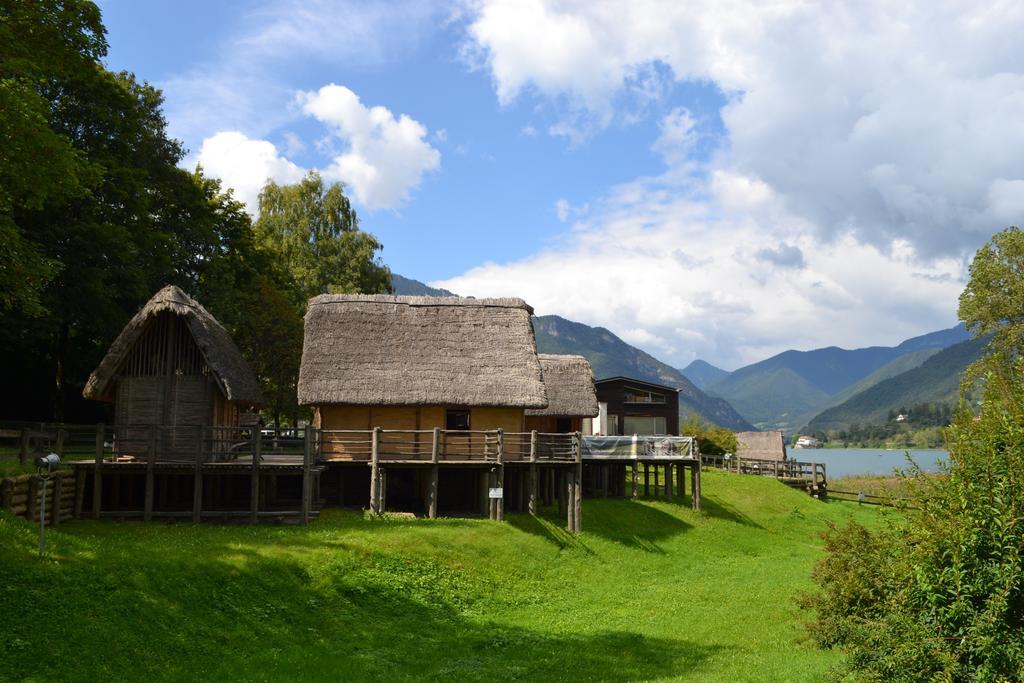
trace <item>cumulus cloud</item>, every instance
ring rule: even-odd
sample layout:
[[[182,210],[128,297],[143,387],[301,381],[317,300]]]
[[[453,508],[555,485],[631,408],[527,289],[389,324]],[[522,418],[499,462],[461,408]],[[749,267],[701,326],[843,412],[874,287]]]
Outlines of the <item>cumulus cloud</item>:
[[[350,187],[356,200],[371,209],[396,207],[407,199],[411,190],[418,186],[426,172],[438,169],[440,165],[440,153],[426,141],[427,129],[419,122],[404,114],[397,117],[384,106],[366,107],[354,92],[344,86],[329,84],[316,91],[299,93],[297,99],[303,112],[326,124],[337,138],[347,145],[347,149],[335,157],[323,171],[325,178],[343,181]]]
[[[1015,38],[1024,26],[1024,4],[1002,3],[863,2],[839,7],[814,3],[704,0],[690,3],[665,3],[652,0],[480,0],[467,27],[468,52],[491,74],[498,99],[505,104],[523,96],[542,97],[562,107],[567,118],[551,128],[570,127],[579,109],[591,110],[599,122],[610,123],[615,105],[642,75],[661,65],[676,80],[713,81],[729,98],[721,114],[729,138],[711,170],[762,185],[785,198],[788,208],[811,222],[818,236],[829,241],[848,234],[884,250],[895,239],[909,239],[922,257],[961,255],[1007,222],[1020,222],[1021,209],[1011,188],[1024,177],[1019,149],[1024,145],[1024,44]]]
[[[220,178],[226,186],[233,189],[236,197],[245,203],[250,213],[256,213],[258,193],[269,178],[284,183],[296,182],[303,176],[305,170],[282,156],[271,142],[264,140],[254,140],[237,131],[223,131],[205,139],[196,158],[207,175]]]
[[[963,276],[962,261],[943,258],[922,266],[918,254],[904,249],[880,249],[847,235],[827,244],[802,231],[803,223],[777,206],[725,215],[717,202],[702,202],[700,189],[679,187],[668,193],[662,179],[617,188],[587,222],[577,225],[560,243],[524,259],[504,264],[488,263],[455,277],[431,283],[469,296],[523,296],[541,315],[555,313],[592,325],[606,327],[680,368],[698,356],[728,367],[752,362],[789,348],[812,348],[833,344],[853,347],[893,342],[952,323]],[[774,268],[758,268],[758,259],[768,259]]]

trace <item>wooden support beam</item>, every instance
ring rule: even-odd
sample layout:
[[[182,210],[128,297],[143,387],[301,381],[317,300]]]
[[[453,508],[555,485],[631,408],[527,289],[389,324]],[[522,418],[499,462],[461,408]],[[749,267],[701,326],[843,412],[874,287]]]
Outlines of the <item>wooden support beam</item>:
[[[379,446],[380,440],[380,428],[375,426],[372,433],[371,448],[371,471],[370,494],[370,512],[376,515],[381,513],[380,488]]]
[[[27,428],[23,428],[20,433],[19,444],[19,463],[22,467],[26,466],[28,462],[29,446],[29,432]]]
[[[432,519],[437,518],[438,498],[439,465],[433,464],[430,469],[427,494],[428,498],[428,517]]]
[[[102,423],[96,424],[95,447],[95,459],[93,471],[93,489],[92,512],[94,517],[98,519],[100,517],[101,509],[102,484],[101,477],[101,468],[104,452],[104,441],[105,429]]]
[[[303,453],[302,494],[301,506],[302,520],[303,524],[308,524],[310,518],[312,503],[312,475],[311,471],[313,459],[313,430],[307,425],[304,432]]]
[[[203,453],[203,444],[205,433],[205,427],[200,424],[197,428],[198,439],[197,437],[193,476],[193,490],[192,521],[196,523],[200,522],[202,513],[203,477],[202,471]]]
[[[158,428],[156,425],[151,425],[149,445],[149,450],[147,457],[145,476],[144,520],[148,522],[152,519],[154,488],[154,471],[156,455],[157,432]]]
[[[634,460],[631,464],[631,498],[636,499],[638,495],[638,463]]]
[[[527,510],[529,514],[534,515],[537,513],[538,494],[538,476],[539,478],[538,465],[534,462],[530,464],[528,474],[528,493]]]
[[[504,456],[504,434],[503,429],[497,429],[497,454],[496,487],[502,490],[502,496],[496,499],[495,504],[495,519],[500,522],[504,520],[504,485],[505,481],[504,474],[504,466],[503,462]]]
[[[691,465],[691,490],[692,506],[693,510],[698,511],[701,509],[701,462],[698,460]]]
[[[580,533],[582,528],[582,499],[583,495],[582,490],[582,441],[581,434],[577,432],[576,439],[576,463],[574,467],[574,493],[573,500],[574,512],[573,516],[574,524],[573,533]]]
[[[252,459],[250,477],[250,523],[254,524],[258,523],[259,502],[260,488],[260,464],[262,457],[262,431],[258,423],[251,429],[253,430],[251,446]]]
[[[686,490],[685,483],[686,475],[685,477],[686,467],[685,463],[679,463],[676,468],[677,493],[681,496],[685,496]]]
[[[644,496],[649,498],[650,494],[650,468],[649,464],[645,462],[643,465],[644,469]]]
[[[665,480],[664,485],[665,495],[667,499],[671,500],[673,497],[673,467],[672,463],[666,463],[664,467]]]

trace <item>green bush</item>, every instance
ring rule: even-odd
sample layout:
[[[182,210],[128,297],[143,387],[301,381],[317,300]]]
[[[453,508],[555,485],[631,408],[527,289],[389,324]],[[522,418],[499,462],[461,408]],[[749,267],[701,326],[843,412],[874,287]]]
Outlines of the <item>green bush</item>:
[[[870,680],[964,680],[995,681],[1024,679],[1024,415],[1024,386],[1019,381],[1024,364],[1016,363],[1010,372],[991,372],[986,379],[982,404],[977,417],[963,407],[947,433],[951,456],[948,477],[927,477],[917,470],[909,473],[913,499],[901,522],[875,532],[852,524],[826,532],[826,554],[813,575],[819,591],[802,599],[803,605],[816,613],[809,630],[819,645],[846,649],[848,673]]]

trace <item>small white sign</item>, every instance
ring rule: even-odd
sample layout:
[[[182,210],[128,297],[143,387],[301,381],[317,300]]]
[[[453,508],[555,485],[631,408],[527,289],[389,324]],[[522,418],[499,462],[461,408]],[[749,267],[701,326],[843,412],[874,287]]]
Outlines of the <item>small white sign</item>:
[[[489,488],[489,499],[503,499],[503,488],[498,488]]]

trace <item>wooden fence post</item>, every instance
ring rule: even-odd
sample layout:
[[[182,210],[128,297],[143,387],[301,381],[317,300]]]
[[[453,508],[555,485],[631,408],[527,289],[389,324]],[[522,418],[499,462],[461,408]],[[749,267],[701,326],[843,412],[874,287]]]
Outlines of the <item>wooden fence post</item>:
[[[101,511],[101,500],[102,492],[101,469],[104,453],[104,441],[105,429],[103,423],[97,423],[96,427],[95,446],[95,451],[96,449],[93,476],[93,516],[98,519]]]
[[[259,499],[260,490],[259,473],[260,463],[262,456],[262,430],[258,423],[253,428],[251,450],[252,454],[250,490],[251,488],[250,515],[250,522],[254,524],[258,523]]]
[[[12,479],[6,478],[0,481],[0,509],[7,512],[11,512],[14,483]]]
[[[380,432],[380,427],[374,427],[372,432],[371,451],[370,512],[375,515],[381,514],[380,485],[379,450]]]
[[[310,516],[312,501],[312,478],[311,471],[313,456],[313,431],[311,427],[307,425],[304,432],[303,453],[302,496],[302,518],[303,524],[308,524]]]
[[[693,510],[698,511],[701,509],[701,473],[702,465],[698,458],[691,467],[691,488],[692,506]]]
[[[20,433],[19,446],[19,463],[22,467],[27,466],[29,449],[29,432],[27,428],[22,428]]]
[[[61,518],[61,511],[63,487],[63,481],[64,477],[62,472],[58,472],[56,476],[50,477],[53,482],[52,492],[53,504],[51,522],[53,527],[59,525]]]
[[[39,495],[39,487],[40,477],[37,475],[31,475],[28,481],[26,517],[29,521],[38,521]]]

